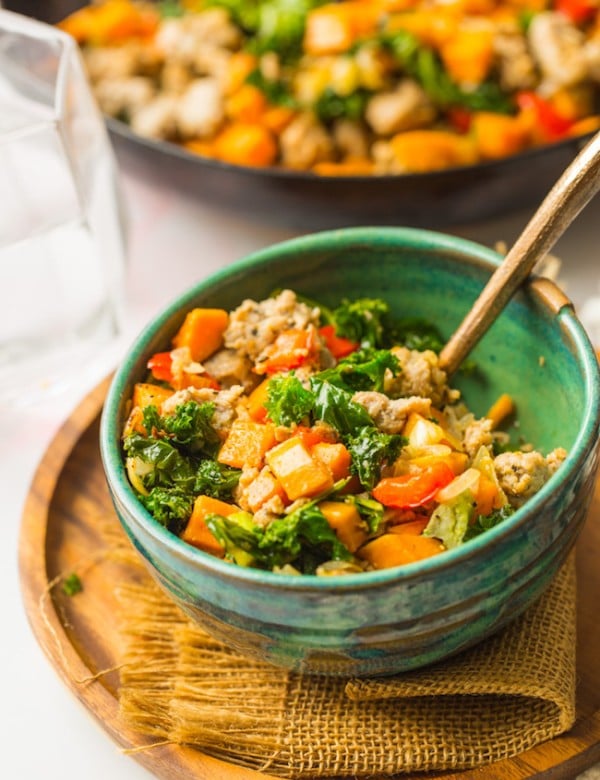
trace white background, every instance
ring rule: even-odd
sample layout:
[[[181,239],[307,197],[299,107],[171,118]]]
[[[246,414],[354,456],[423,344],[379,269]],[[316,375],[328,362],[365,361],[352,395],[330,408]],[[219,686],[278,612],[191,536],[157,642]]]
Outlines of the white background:
[[[0,644],[1,695],[0,704],[0,777],[9,780],[138,780],[151,776],[130,757],[123,755],[59,679],[31,633],[21,601],[17,567],[18,534],[23,503],[36,466],[56,431],[80,399],[118,363],[118,359],[139,329],[170,300],[194,282],[251,251],[296,234],[293,229],[275,228],[216,209],[201,201],[158,186],[150,173],[135,177],[128,170],[127,159],[121,158],[123,188],[129,217],[130,239],[126,290],[127,322],[121,337],[93,358],[66,391],[45,398],[21,413],[0,408],[0,491],[2,535],[0,543],[0,586],[4,627]],[[555,251],[562,259],[561,280],[589,330],[595,344],[600,344],[600,317],[597,313],[600,296],[600,198],[596,198],[561,240]],[[474,227],[459,227],[452,231],[491,246],[499,239],[510,243],[526,223],[529,214],[519,213]],[[600,770],[590,770],[585,777],[600,778]]]

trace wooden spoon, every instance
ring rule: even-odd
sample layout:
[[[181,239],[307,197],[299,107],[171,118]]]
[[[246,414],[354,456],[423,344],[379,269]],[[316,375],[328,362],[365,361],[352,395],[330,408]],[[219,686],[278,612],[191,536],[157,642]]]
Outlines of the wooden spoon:
[[[458,328],[440,353],[439,364],[449,375],[453,374],[491,325],[540,259],[549,251],[579,213],[600,189],[600,132],[598,132],[568,166],[541,204],[483,290]]]

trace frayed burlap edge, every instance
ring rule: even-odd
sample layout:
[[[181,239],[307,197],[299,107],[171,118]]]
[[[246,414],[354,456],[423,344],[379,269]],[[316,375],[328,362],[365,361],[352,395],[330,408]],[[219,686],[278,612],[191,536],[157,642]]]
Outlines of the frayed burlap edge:
[[[363,680],[311,677],[291,673],[242,657],[213,639],[183,614],[147,577],[142,584],[122,584],[118,591],[123,644],[119,712],[127,725],[158,740],[194,746],[215,757],[284,778],[353,777],[471,768],[514,756],[569,729],[575,718],[575,567],[572,555],[546,593],[525,615],[501,633],[443,664],[390,678]]]

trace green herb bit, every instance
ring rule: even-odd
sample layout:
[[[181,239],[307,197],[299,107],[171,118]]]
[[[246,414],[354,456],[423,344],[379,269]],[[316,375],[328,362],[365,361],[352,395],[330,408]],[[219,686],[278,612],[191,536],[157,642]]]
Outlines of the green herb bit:
[[[75,595],[83,590],[83,586],[81,581],[79,577],[76,573],[72,573],[67,577],[65,578],[62,584],[62,590],[64,594],[70,597]]]

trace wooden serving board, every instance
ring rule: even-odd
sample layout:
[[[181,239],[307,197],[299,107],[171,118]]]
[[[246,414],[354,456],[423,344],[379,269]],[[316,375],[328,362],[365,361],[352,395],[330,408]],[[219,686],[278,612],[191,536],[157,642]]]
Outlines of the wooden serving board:
[[[118,714],[119,673],[113,671],[90,681],[89,677],[118,665],[120,640],[113,617],[116,609],[114,582],[135,576],[112,558],[99,561],[107,543],[98,521],[113,518],[119,528],[106,488],[98,446],[99,417],[108,384],[108,379],[83,400],[54,439],[37,470],[24,508],[19,549],[20,575],[25,607],[35,636],[60,676],[116,743],[125,750],[134,749],[133,758],[163,780],[259,780],[273,777],[210,757],[195,749],[175,746],[144,748],[153,741],[123,725]],[[600,761],[600,624],[598,608],[600,584],[600,479],[586,525],[577,545],[578,603],[577,721],[569,732],[511,759],[470,771],[404,775],[405,780],[518,780],[524,778],[551,780],[571,778]],[[84,571],[85,598],[68,598],[53,584],[59,576],[72,571]]]

